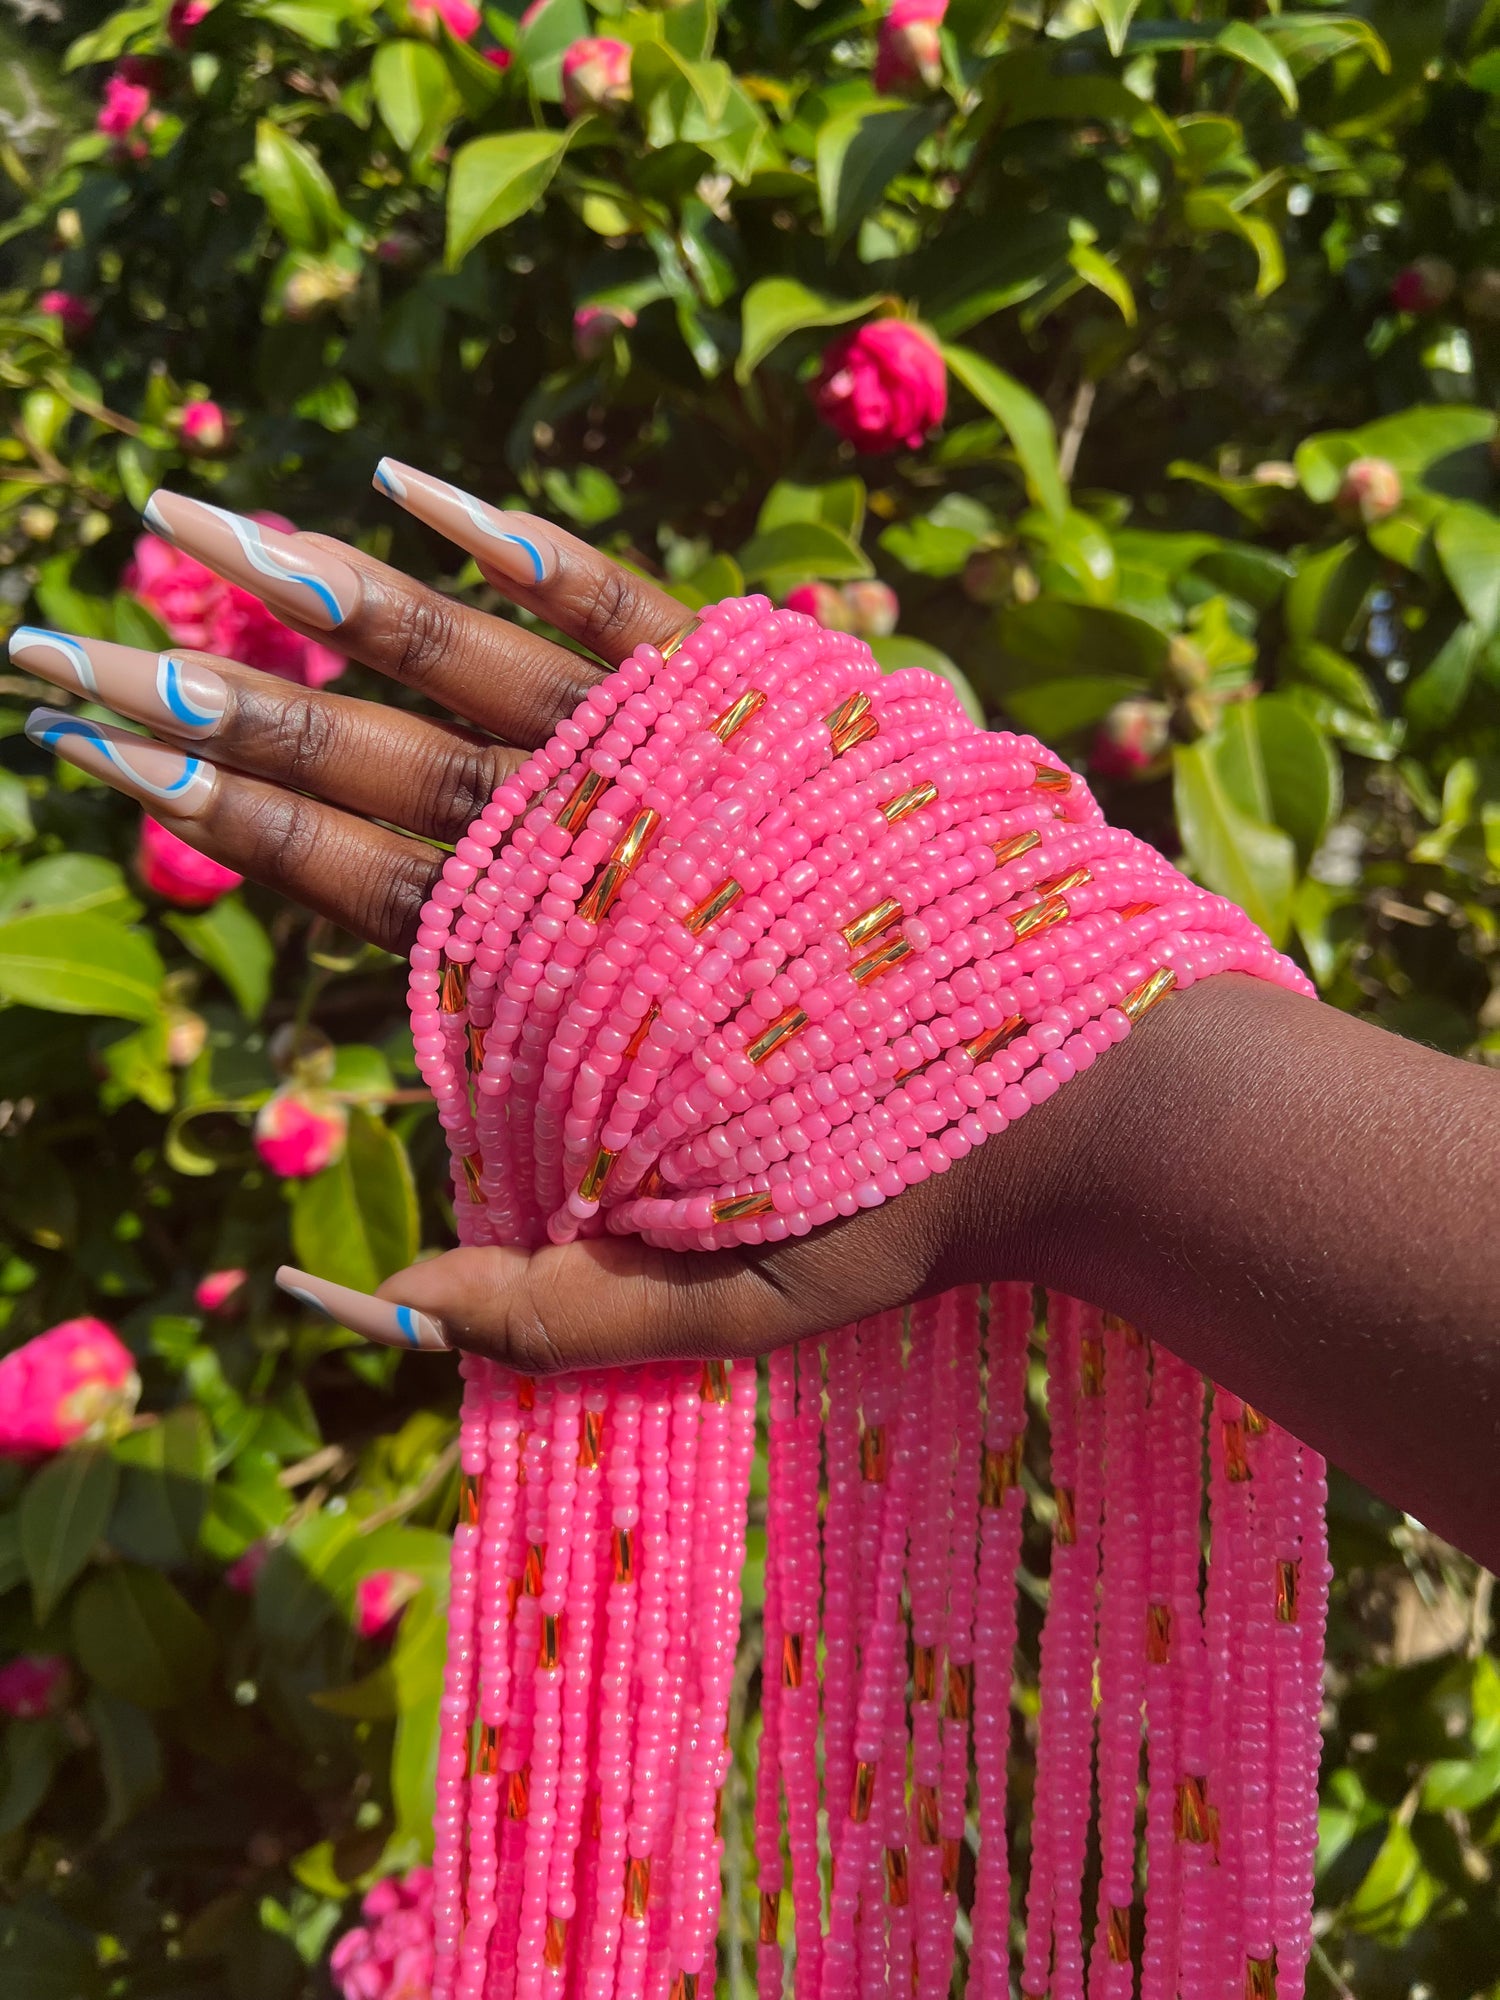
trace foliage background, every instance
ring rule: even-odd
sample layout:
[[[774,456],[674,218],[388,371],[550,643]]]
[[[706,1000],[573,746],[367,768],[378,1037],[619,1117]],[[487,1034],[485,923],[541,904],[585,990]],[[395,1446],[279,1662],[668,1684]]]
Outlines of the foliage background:
[[[669,579],[685,600],[879,572],[904,606],[886,663],[940,656],[987,715],[1031,726],[1081,762],[1105,713],[1126,696],[1167,705],[1170,747],[1105,801],[1288,942],[1332,1002],[1481,1061],[1500,1052],[1500,508],[1493,409],[1500,358],[1500,10],[1492,0],[1388,0],[1291,10],[1250,0],[950,0],[939,90],[877,99],[870,76],[875,19],[854,0],[670,8],[552,0],[527,23],[492,4],[470,47],[397,0],[222,0],[177,48],[162,5],[11,0],[0,33],[0,616],[152,643],[151,617],[116,588],[153,484],[286,511],[444,585],[473,590],[453,554],[368,490],[382,451],[559,517]],[[38,688],[12,673],[0,697],[0,1345],[87,1310],[117,1325],[144,1375],[143,1421],[38,1473],[0,1464],[0,1653],[56,1651],[77,1663],[71,1704],[0,1735],[0,1977],[28,1997],[324,1994],[320,1962],[355,1885],[421,1850],[438,1681],[443,1540],[454,1507],[452,1378],[304,1321],[268,1283],[281,1256],[361,1284],[449,1237],[434,1124],[414,1090],[395,965],[250,888],[191,918],[144,897],[130,874],[135,809],[33,751],[18,731]],[[1489,1578],[1347,1482],[1339,1483],[1316,1993],[1500,1995],[1500,1672],[1490,1644]],[[859,463],[815,420],[803,385],[828,330],[884,309],[918,316],[950,347],[950,420],[923,451]],[[278,1182],[249,1149],[249,1118],[300,1051],[355,1108],[346,1157],[310,1182]],[[618,118],[560,115],[561,49],[595,30],[632,42],[635,106]],[[389,1649],[350,1636],[357,1578],[396,1565],[426,1579]],[[154,115],[124,149],[92,129],[108,64],[149,55]],[[727,1801],[726,1991],[743,2000],[750,1903],[743,1794]],[[1368,530],[1332,505],[1348,462],[1373,452],[1398,468],[1403,504]],[[235,421],[222,456],[188,458],[170,420],[206,394]],[[234,1264],[253,1273],[244,1315],[211,1320],[191,1303],[201,1274]],[[1401,311],[1391,284],[1417,256],[1448,260],[1452,296]],[[572,314],[596,302],[635,318],[592,362],[573,351]],[[88,300],[96,320],[73,347],[35,301],[50,286]],[[225,1587],[226,1566],[268,1536],[275,1548],[251,1597]],[[167,1032],[187,1009],[208,1024],[202,1053],[174,1067]],[[758,1637],[749,1618],[740,1687],[753,1710]],[[384,700],[406,698],[354,667],[339,685]]]

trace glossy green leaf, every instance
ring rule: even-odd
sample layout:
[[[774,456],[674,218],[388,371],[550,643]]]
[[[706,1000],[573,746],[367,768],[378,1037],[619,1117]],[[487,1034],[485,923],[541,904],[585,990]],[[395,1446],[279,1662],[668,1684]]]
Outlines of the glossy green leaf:
[[[208,1627],[175,1587],[158,1571],[122,1563],[100,1570],[83,1585],[74,1604],[72,1626],[76,1654],[84,1670],[105,1691],[150,1712],[178,1707],[201,1695],[213,1670],[215,1648]]]
[[[864,481],[855,475],[817,485],[805,485],[789,480],[779,480],[769,490],[759,512],[756,524],[758,533],[790,523],[806,521],[827,522],[858,543],[863,530],[867,495]]]
[[[403,38],[386,41],[377,48],[371,68],[371,82],[376,106],[391,135],[404,152],[424,158],[444,133],[460,105],[445,59],[430,43]]]
[[[556,103],[561,99],[560,71],[563,54],[572,43],[596,32],[583,0],[548,0],[533,12],[527,7],[525,25],[520,28],[516,45],[516,59],[525,69],[528,86],[542,101]]]
[[[1354,49],[1363,54],[1383,75],[1391,70],[1391,54],[1380,34],[1370,22],[1349,15],[1279,14],[1262,19],[1258,24],[1261,33],[1285,55],[1294,73],[1299,76]]]
[[[59,914],[93,913],[128,922],[140,909],[117,864],[100,856],[81,853],[47,855],[31,863],[0,884],[0,918],[46,910]]]
[[[480,241],[515,220],[541,198],[551,181],[568,145],[569,134],[557,130],[537,129],[490,135],[470,141],[454,157],[448,187],[446,262],[454,270]]]
[[[394,1131],[357,1106],[351,1110],[347,1145],[341,1160],[299,1185],[292,1207],[292,1238],[298,1264],[312,1273],[367,1292],[414,1259],[418,1245],[418,1220],[415,1188],[404,1147]]]
[[[207,1504],[212,1442],[206,1416],[193,1405],[183,1405],[124,1437],[113,1446],[112,1455],[120,1471],[119,1493],[109,1523],[110,1544],[130,1559],[159,1568],[187,1563],[195,1554]]]
[[[1045,405],[1017,380],[979,354],[963,347],[948,345],[942,349],[949,368],[971,395],[1000,422],[1011,442],[1032,498],[1049,514],[1060,521],[1068,509],[1067,489],[1059,468],[1055,427]]]
[[[782,341],[798,331],[842,325],[871,313],[882,301],[882,295],[875,293],[854,301],[834,299],[787,277],[772,277],[757,281],[748,290],[743,301],[741,347],[735,368],[736,379],[743,384]]]
[[[1462,708],[1472,686],[1483,643],[1481,628],[1467,621],[1458,621],[1406,686],[1403,704],[1404,715],[1415,730],[1430,732],[1447,727]]]
[[[126,1824],[136,1812],[159,1794],[164,1782],[164,1765],[156,1730],[148,1715],[134,1704],[96,1689],[90,1694],[85,1710],[100,1762],[109,1807],[102,1830],[107,1836]]]
[[[0,771],[0,850],[33,839],[35,832],[27,787],[21,778],[8,771]]]
[[[1232,796],[1211,738],[1176,747],[1173,753],[1174,801],[1188,866],[1205,885],[1240,905],[1275,941],[1286,937],[1295,875],[1295,848],[1290,835],[1243,812]]]
[[[1302,868],[1307,866],[1340,807],[1342,798],[1342,767],[1326,735],[1296,703],[1274,693],[1240,705],[1257,735],[1272,821],[1292,836]]]
[[[0,1598],[24,1581],[26,1576],[25,1562],[21,1551],[19,1515],[17,1509],[0,1515]]]
[[[862,220],[883,199],[892,180],[911,166],[920,145],[936,129],[942,114],[938,106],[914,106],[876,98],[830,117],[819,129],[816,144],[816,176],[825,230],[835,251],[845,243]]]
[[[1455,505],[1446,511],[1435,526],[1434,541],[1442,566],[1469,618],[1487,639],[1500,623],[1500,516],[1473,506]]]
[[[255,171],[257,185],[276,228],[290,249],[313,255],[326,254],[343,236],[346,222],[336,193],[315,152],[268,119],[261,119],[256,128]]]
[[[747,582],[754,583],[776,576],[842,581],[872,575],[873,567],[863,550],[838,528],[823,520],[790,521],[754,536],[737,551],[737,561]]]
[[[1070,250],[1069,261],[1078,277],[1113,303],[1127,324],[1133,326],[1138,318],[1133,290],[1123,271],[1092,244],[1078,243]]]
[[[1123,51],[1131,22],[1141,0],[1091,0],[1104,31],[1111,53],[1117,56]]]
[[[20,1551],[31,1587],[37,1623],[45,1623],[100,1542],[117,1491],[118,1470],[108,1452],[96,1446],[76,1446],[48,1460],[29,1482],[21,1499],[19,1523]]]
[[[1184,219],[1191,230],[1202,234],[1229,233],[1239,236],[1255,253],[1258,270],[1256,297],[1263,297],[1279,287],[1286,275],[1285,259],[1280,238],[1270,223],[1255,215],[1235,207],[1229,197],[1214,189],[1193,189],[1185,196],[1183,204]]]
[[[45,1798],[65,1748],[55,1724],[51,1720],[17,1718],[4,1725],[0,1732],[0,1839],[23,1827]]]
[[[172,914],[166,924],[190,951],[218,974],[233,995],[246,1021],[258,1021],[268,999],[275,952],[265,929],[237,894],[222,897],[202,913],[190,915]]]
[[[164,968],[149,938],[95,913],[59,914],[40,912],[0,921],[0,997],[57,1012],[89,1014],[140,1021],[150,1021],[157,1014]]]
[[[1268,79],[1276,88],[1290,111],[1298,108],[1297,82],[1285,55],[1259,26],[1233,19],[1220,26],[1189,27],[1167,22],[1136,23],[1127,39],[1131,54],[1153,51],[1190,49],[1227,54]]]

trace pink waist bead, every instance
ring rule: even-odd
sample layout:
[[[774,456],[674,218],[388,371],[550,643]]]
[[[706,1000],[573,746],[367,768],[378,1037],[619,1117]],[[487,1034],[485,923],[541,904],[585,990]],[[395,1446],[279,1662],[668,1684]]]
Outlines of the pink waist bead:
[[[1027,1286],[926,1300],[771,1357],[758,1766],[753,1787],[757,2000],[784,2000],[793,1940],[796,2000],[944,2000],[953,1979],[957,1912],[970,1915],[969,1980],[975,1999],[1134,2000],[1227,2000],[1300,2000],[1311,1943],[1322,1650],[1328,1583],[1322,1462],[1248,1408],[1109,1315],[1055,1296],[1039,1329]],[[752,596],[709,607],[676,647],[638,647],[492,795],[423,906],[408,985],[415,1049],[449,1144],[459,1240],[527,1247],[614,1232],[677,1250],[787,1241],[944,1172],[1105,1056],[1166,996],[1228,969],[1309,990],[1244,915],[1104,819],[1082,780],[1034,738],[974,728],[947,683],[921,670],[884,675],[863,642]],[[467,1359],[433,1850],[436,2000],[709,2000],[716,1976],[720,1878],[757,1393],[753,1363],[675,1362],[537,1383]],[[1052,1533],[1027,1888],[1012,1883],[1007,1773],[1023,1515],[1038,1494]],[[1028,1351],[1046,1340],[1049,1450],[1026,1442]]]

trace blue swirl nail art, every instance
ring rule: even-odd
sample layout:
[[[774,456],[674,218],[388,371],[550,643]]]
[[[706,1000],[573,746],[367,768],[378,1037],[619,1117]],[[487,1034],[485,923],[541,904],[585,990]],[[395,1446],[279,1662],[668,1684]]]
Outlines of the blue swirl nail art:
[[[378,463],[374,476],[374,481],[381,490],[399,501],[404,501],[408,498],[406,485],[396,473],[390,460],[385,458]]]
[[[281,1288],[301,1303],[317,1312],[322,1317],[331,1319],[333,1316],[329,1308],[311,1292],[287,1283],[283,1280],[277,1280]]]
[[[422,1344],[421,1338],[413,1310],[405,1306],[397,1305],[394,1310],[398,1327],[412,1348],[420,1348]]]
[[[540,584],[545,578],[545,566],[541,553],[532,541],[512,531],[498,528],[489,509],[461,489],[450,486],[449,490],[475,526],[491,539],[513,545],[522,549],[531,561],[535,581]]]
[[[98,690],[93,664],[84,648],[75,640],[50,629],[20,626],[9,636],[9,649],[13,658],[27,646],[45,645],[60,654],[76,676],[79,692],[97,696]]]
[[[76,737],[91,745],[134,789],[166,802],[178,799],[203,775],[207,767],[197,758],[185,758],[182,773],[169,785],[160,785],[139,772],[122,752],[119,742],[93,723],[76,717],[50,717],[40,722],[34,716],[26,725],[27,738],[43,747],[56,750],[67,738]]]
[[[267,546],[258,523],[206,502],[193,500],[193,504],[221,521],[235,537],[248,564],[258,572],[281,583],[290,583],[306,589],[322,607],[333,626],[341,625],[349,614],[330,586],[309,568],[299,566],[293,558]],[[144,509],[144,518],[154,531],[176,543],[154,496]]]
[[[220,711],[208,710],[194,704],[184,689],[180,664],[169,654],[158,655],[156,690],[161,703],[174,718],[190,727],[208,727],[220,721]]]

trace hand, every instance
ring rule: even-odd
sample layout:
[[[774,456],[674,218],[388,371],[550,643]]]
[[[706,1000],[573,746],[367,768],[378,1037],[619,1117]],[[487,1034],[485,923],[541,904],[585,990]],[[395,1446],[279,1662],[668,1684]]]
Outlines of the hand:
[[[32,739],[146,804],[156,818],[194,846],[392,952],[405,953],[443,856],[429,842],[455,842],[504,776],[574,708],[602,669],[521,626],[457,603],[329,537],[284,533],[167,492],[149,503],[146,521],[161,536],[263,599],[279,619],[449,708],[458,720],[440,723],[344,694],[311,691],[227,660],[175,648],[165,655],[23,627],[10,642],[14,661],[73,694],[85,694],[155,732],[149,739],[45,708],[29,718]],[[374,1299],[289,1269],[284,1276],[300,1297],[377,1341],[469,1348],[533,1371],[661,1354],[745,1354],[903,1302],[927,1286],[996,1273],[985,1218],[1006,1214],[1017,1242],[1026,1206],[999,1189],[989,1147],[903,1199],[777,1250],[681,1257],[618,1238],[534,1252],[461,1248],[395,1275]],[[642,642],[662,643],[689,621],[682,604],[546,522],[486,506],[437,479],[385,460],[375,485],[473,555],[494,587],[612,665]]]

